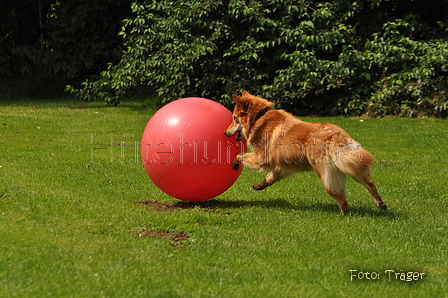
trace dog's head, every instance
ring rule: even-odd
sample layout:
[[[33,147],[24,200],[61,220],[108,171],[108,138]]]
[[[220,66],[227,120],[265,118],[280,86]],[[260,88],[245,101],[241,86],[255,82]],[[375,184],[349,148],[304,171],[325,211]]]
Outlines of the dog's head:
[[[263,116],[268,110],[272,109],[273,103],[266,100],[262,98],[251,95],[247,91],[243,91],[241,98],[233,93],[232,97],[235,103],[233,114],[233,120],[225,132],[226,136],[230,137],[238,133],[239,134],[236,140],[240,141],[248,137],[251,128],[257,120]]]

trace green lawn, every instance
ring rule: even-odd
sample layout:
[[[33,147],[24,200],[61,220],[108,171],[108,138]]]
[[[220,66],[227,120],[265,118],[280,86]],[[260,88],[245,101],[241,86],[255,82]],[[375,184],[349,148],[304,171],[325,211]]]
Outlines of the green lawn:
[[[301,118],[305,120],[331,122],[343,127],[379,160],[372,172],[373,179],[390,211],[384,212],[376,209],[366,189],[351,180],[347,181],[348,216],[342,216],[336,203],[326,194],[314,172],[300,174],[260,192],[252,191],[251,185],[262,180],[264,174],[245,169],[237,182],[221,196],[190,208],[161,211],[152,206],[132,203],[139,201],[151,200],[173,205],[179,202],[158,190],[146,175],[138,152],[141,135],[152,113],[143,103],[125,102],[117,108],[105,107],[103,103],[88,103],[73,101],[2,101],[0,108],[0,297],[448,297],[448,124],[446,120],[422,119]],[[137,236],[142,230],[160,230],[187,234],[190,238],[181,241]],[[401,281],[404,272],[419,272],[417,281]],[[360,281],[359,272],[371,273]]]

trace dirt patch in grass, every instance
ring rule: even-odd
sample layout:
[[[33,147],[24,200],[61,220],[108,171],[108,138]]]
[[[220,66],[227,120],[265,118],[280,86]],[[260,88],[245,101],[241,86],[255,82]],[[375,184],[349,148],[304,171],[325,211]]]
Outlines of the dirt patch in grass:
[[[174,241],[179,241],[186,240],[190,237],[186,234],[176,232],[172,232],[159,230],[140,230],[136,235],[136,236],[143,237],[153,237],[167,239]]]
[[[152,206],[156,208],[156,210],[160,212],[165,211],[173,211],[181,208],[179,208],[172,204],[165,203],[154,201],[140,201],[138,202],[134,202],[134,204],[139,204]]]
[[[185,201],[174,203],[175,204],[164,203],[156,201],[140,201],[138,202],[134,202],[134,204],[140,204],[147,205],[155,207],[157,211],[161,212],[166,211],[170,212],[171,211],[185,209],[191,209],[197,207],[203,208],[207,208],[212,203],[201,201],[203,202],[183,202]]]
[[[176,248],[182,248],[183,246],[182,242],[180,241],[186,240],[191,237],[186,234],[176,232],[172,232],[161,230],[147,230],[144,229],[136,231],[131,231],[135,236],[142,237],[152,237],[156,238],[167,239],[173,241],[172,245]]]

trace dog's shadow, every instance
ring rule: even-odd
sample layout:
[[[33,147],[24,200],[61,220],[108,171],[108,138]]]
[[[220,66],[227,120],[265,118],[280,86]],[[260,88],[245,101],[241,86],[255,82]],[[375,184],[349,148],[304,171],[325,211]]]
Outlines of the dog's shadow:
[[[217,199],[197,202],[179,202],[173,205],[173,207],[183,209],[198,208],[206,210],[239,209],[249,207],[257,207],[269,209],[280,209],[300,211],[320,212],[333,213],[339,215],[340,213],[340,209],[336,203],[328,202],[321,202],[307,203],[296,200],[298,201],[294,205],[290,200],[283,199],[246,201],[224,201]],[[369,217],[385,218],[392,220],[403,218],[403,214],[393,211],[389,211],[385,212],[380,210],[376,210],[370,206],[349,206],[348,216]]]

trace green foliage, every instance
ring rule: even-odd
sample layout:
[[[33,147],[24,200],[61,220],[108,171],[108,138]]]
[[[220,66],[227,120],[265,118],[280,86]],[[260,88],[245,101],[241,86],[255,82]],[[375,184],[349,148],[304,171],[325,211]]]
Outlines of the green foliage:
[[[367,103],[369,112],[380,115],[389,114],[412,116],[416,113],[420,113],[440,116],[445,115],[448,105],[446,92],[448,84],[447,77],[448,42],[444,40],[433,40],[428,42],[416,41],[412,38],[404,36],[399,32],[399,28],[408,28],[412,32],[416,29],[411,24],[397,19],[396,22],[390,22],[384,25],[385,34],[381,36],[375,35],[372,41],[366,44],[365,57],[373,56],[375,52],[385,54],[380,60],[375,63],[377,68],[382,67],[383,72],[381,78],[374,82],[373,88],[374,92]]]
[[[263,0],[256,1],[228,0],[215,1],[203,0],[174,1],[164,0],[135,2],[131,6],[134,16],[125,20],[120,34],[124,37],[126,48],[119,63],[111,63],[98,80],[85,82],[79,90],[68,85],[68,90],[87,100],[102,99],[115,104],[129,91],[141,86],[149,86],[153,92],[166,101],[186,96],[202,96],[230,104],[230,95],[245,89],[277,102],[277,106],[295,109],[301,114],[355,114],[367,113],[373,117],[392,114],[409,116],[424,115],[447,116],[447,75],[445,63],[448,53],[446,41],[448,37],[445,15],[448,5],[437,1],[398,1],[375,0],[357,3],[345,0],[309,2],[305,1]]]
[[[130,14],[130,0],[115,1],[111,0],[67,0],[61,1],[47,0],[33,1],[35,0],[13,1],[0,0],[1,10],[0,17],[2,21],[0,27],[2,34],[0,38],[0,72],[9,75],[22,75],[37,78],[52,78],[56,80],[71,79],[78,77],[84,78],[93,73],[98,73],[105,68],[105,63],[119,61],[122,40],[117,34],[121,25],[120,21]]]
[[[50,8],[47,27],[48,35],[48,48],[52,50],[50,56],[51,61],[49,65],[54,73],[62,71],[70,78],[76,77],[80,74],[93,71],[98,72],[103,69],[106,63],[110,61],[117,61],[117,50],[120,45],[121,40],[116,35],[120,27],[120,17],[125,17],[128,9],[129,1],[101,0],[97,1],[83,0],[68,0],[64,1],[56,2]]]
[[[0,70],[0,75],[17,74],[32,74],[31,69],[38,69],[40,65],[34,65],[34,61],[29,58],[34,58],[38,59],[43,54],[38,52],[42,45],[41,33],[42,31],[42,26],[40,22],[39,8],[48,7],[50,1],[45,0],[39,1],[28,0],[18,1],[0,0]]]

